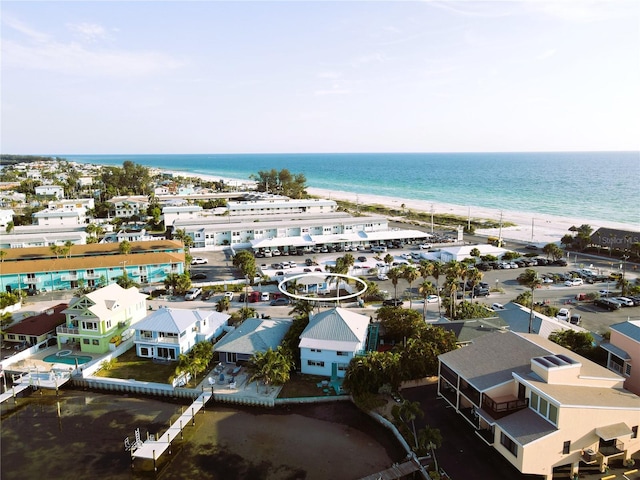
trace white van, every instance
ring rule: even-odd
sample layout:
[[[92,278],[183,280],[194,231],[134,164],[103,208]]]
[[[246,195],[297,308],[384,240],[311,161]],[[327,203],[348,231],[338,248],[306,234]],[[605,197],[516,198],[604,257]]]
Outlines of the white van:
[[[385,253],[387,252],[387,248],[388,247],[379,245],[377,246],[373,246],[371,249],[372,252],[381,253]]]
[[[260,300],[263,301],[269,301],[270,297],[270,296],[269,292],[262,292],[260,296]]]

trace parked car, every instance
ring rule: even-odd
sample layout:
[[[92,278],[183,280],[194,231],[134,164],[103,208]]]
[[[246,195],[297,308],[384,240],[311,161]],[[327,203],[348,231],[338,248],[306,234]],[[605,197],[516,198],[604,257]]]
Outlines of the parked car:
[[[356,259],[360,262],[366,262],[367,260],[368,259],[364,256],[360,256]]]
[[[383,305],[386,306],[391,306],[396,307],[401,306],[403,305],[403,301],[400,299],[394,298],[390,298],[392,299],[387,299],[383,301]]]
[[[613,311],[621,308],[621,303],[613,299],[607,298],[599,298],[594,301],[594,305]]]
[[[490,292],[488,288],[477,288],[477,287],[473,289],[472,294],[473,297],[486,297],[490,296]]]
[[[428,295],[426,298],[425,302],[428,303],[436,303],[440,300],[438,296],[436,295]]]
[[[621,306],[630,307],[634,306],[634,302],[630,298],[624,297],[617,297],[614,299],[618,301],[623,305]]]
[[[201,295],[201,300],[205,301],[210,299],[213,295],[213,290],[204,290],[202,296]]]
[[[196,287],[189,289],[185,294],[185,300],[189,301],[190,300],[195,300],[198,296],[202,294],[202,289],[198,287]]]
[[[190,275],[190,279],[193,280],[202,280],[207,279],[207,275],[203,273],[194,273]]]
[[[385,246],[380,245],[372,247],[372,252],[380,253],[384,253],[387,252],[387,247]]]
[[[563,259],[553,260],[552,264],[558,266],[566,266],[568,265],[566,260]]]
[[[565,308],[561,308],[556,316],[557,319],[563,321],[568,321],[570,316],[570,312],[569,309]]]
[[[206,264],[208,263],[208,259],[200,257],[193,257],[191,261],[191,265]]]
[[[499,303],[493,303],[492,306],[493,310],[504,310],[504,305]]]
[[[434,247],[432,246],[434,245],[427,243],[423,244],[421,244],[419,245],[419,249],[424,250],[428,250]]]
[[[565,286],[580,286],[584,284],[584,281],[580,278],[574,278],[566,281],[565,282]]]
[[[525,247],[525,249],[532,250],[538,250],[538,247],[536,245],[532,244],[527,244]]]
[[[575,313],[571,315],[568,322],[574,325],[580,325],[581,321],[581,315],[576,313]]]
[[[231,301],[232,301],[234,297],[234,292],[225,292],[224,297],[228,298],[230,302]]]
[[[281,297],[271,301],[270,304],[272,306],[284,306],[289,305],[290,302],[288,298],[284,297]]]
[[[260,295],[260,300],[263,301],[269,301],[270,297],[270,296],[269,292],[261,292]]]
[[[377,276],[377,279],[383,281],[387,280],[389,279],[387,275],[383,273],[379,273]]]
[[[611,295],[611,291],[607,289],[602,289],[597,292],[603,297],[608,297]]]
[[[304,273],[308,273],[312,272],[312,269],[308,268],[304,268],[303,271]]]

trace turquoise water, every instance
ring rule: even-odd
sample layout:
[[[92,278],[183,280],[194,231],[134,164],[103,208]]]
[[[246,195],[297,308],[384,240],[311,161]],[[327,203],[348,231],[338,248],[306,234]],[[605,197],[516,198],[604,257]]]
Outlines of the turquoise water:
[[[71,354],[64,356],[57,356],[55,353],[44,358],[43,361],[51,363],[60,363],[72,365],[75,365],[77,360],[78,365],[84,364],[90,362],[93,358],[89,356]]]
[[[285,168],[294,173],[304,173],[310,187],[380,195],[404,199],[421,200],[542,214],[624,223],[637,228],[640,223],[640,208],[636,199],[640,180],[640,152],[548,152],[544,153],[416,153],[248,154],[55,155],[78,162],[121,166],[126,159],[147,166],[229,178],[247,179],[258,171]]]

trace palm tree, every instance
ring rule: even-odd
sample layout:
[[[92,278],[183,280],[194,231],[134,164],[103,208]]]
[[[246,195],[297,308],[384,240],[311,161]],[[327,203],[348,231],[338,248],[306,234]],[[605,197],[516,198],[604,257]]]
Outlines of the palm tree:
[[[289,314],[291,315],[295,315],[296,317],[309,318],[309,316],[313,311],[314,307],[311,301],[304,300],[297,300],[293,303],[293,307]]]
[[[130,242],[126,240],[123,240],[119,245],[119,251],[121,254],[128,255],[130,252],[132,247]]]
[[[410,308],[412,308],[412,283],[420,276],[419,272],[415,268],[411,266],[406,266],[403,270],[402,274],[404,278],[409,284],[409,294]]]
[[[6,255],[7,257],[7,252],[3,250],[0,250],[0,263],[2,263]]]
[[[438,262],[433,262],[432,265],[433,265],[431,275],[436,281],[436,285],[437,293],[440,299],[440,295],[439,276],[445,271],[443,263]],[[438,313],[441,317],[441,303],[438,299]]]
[[[224,296],[216,303],[216,310],[217,312],[221,312],[228,311],[230,307],[230,301],[228,297]]]
[[[435,287],[431,281],[425,280],[418,288],[419,293],[421,294],[424,301],[423,310],[423,318],[426,322],[427,314],[427,306],[428,304],[427,299],[429,295],[433,295],[436,291]]]
[[[249,383],[256,380],[256,388],[258,389],[259,382],[262,381],[268,389],[269,385],[281,385],[287,382],[290,377],[290,373],[293,363],[288,353],[279,345],[276,350],[270,348],[263,352],[256,352],[247,363],[247,368],[250,374]]]
[[[394,256],[388,253],[383,259],[384,263],[388,265],[388,266],[392,264],[394,260]]]
[[[73,243],[71,240],[67,240],[64,245],[64,252],[66,257],[69,258],[71,253],[71,249],[74,244]]]
[[[517,277],[518,284],[525,286],[531,290],[531,300],[529,321],[528,330],[529,333],[532,333],[533,327],[534,290],[542,285],[542,280],[538,276],[536,271],[532,269],[527,269]]]
[[[408,430],[412,433],[414,441],[414,450],[418,448],[418,438],[415,427],[415,420],[418,416],[423,417],[424,415],[419,402],[411,402],[405,399],[401,404],[392,406],[392,415],[397,422],[401,422],[400,431],[404,430]]]
[[[397,293],[397,287],[399,279],[403,277],[402,272],[399,268],[392,268],[387,274],[388,278],[391,280],[394,287],[394,298],[398,298]]]

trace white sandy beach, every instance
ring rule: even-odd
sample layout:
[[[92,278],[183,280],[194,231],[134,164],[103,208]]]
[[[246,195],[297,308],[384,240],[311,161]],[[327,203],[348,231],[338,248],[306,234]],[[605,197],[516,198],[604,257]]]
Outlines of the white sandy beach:
[[[501,218],[505,224],[516,224],[513,226],[500,228],[476,230],[478,235],[497,236],[501,235],[506,240],[532,243],[540,246],[559,241],[566,234],[571,233],[568,229],[572,226],[590,225],[594,231],[601,227],[625,230],[640,231],[627,224],[540,214],[536,213],[494,209],[482,207],[457,205],[452,203],[437,202],[388,197],[384,196],[308,187],[307,191],[309,195],[335,200],[341,200],[359,204],[380,205],[400,210],[401,205],[405,204],[405,209],[437,214],[452,214],[466,219],[470,218],[478,220],[487,219],[499,222]],[[204,175],[185,172],[171,171],[173,175],[188,177],[197,176],[204,179],[215,181],[222,180],[230,184],[247,184],[249,180],[226,178],[214,175]]]

